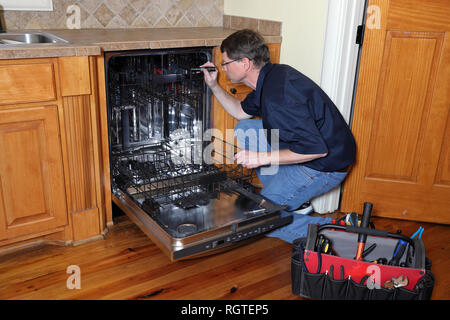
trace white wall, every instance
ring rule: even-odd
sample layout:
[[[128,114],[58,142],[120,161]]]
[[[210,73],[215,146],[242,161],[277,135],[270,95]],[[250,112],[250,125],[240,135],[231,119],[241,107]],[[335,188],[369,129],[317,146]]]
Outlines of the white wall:
[[[282,21],[282,41],[280,63],[289,64],[309,77],[317,83],[320,83],[322,57],[325,36],[328,0],[224,0],[224,14],[269,20]]]

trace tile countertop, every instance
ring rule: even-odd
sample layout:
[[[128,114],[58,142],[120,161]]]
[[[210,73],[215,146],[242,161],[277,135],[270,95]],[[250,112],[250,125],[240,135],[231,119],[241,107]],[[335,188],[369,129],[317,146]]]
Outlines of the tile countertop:
[[[51,33],[68,41],[70,43],[58,44],[0,45],[0,59],[38,58],[43,57],[100,55],[102,51],[111,51],[145,49],[157,49],[183,47],[214,46],[219,46],[224,38],[237,30],[218,27],[210,27],[196,28],[149,28],[127,29],[90,29],[68,30],[42,30],[42,31]],[[267,43],[281,43],[281,36],[264,36]],[[39,30],[20,30],[20,32],[36,32]]]

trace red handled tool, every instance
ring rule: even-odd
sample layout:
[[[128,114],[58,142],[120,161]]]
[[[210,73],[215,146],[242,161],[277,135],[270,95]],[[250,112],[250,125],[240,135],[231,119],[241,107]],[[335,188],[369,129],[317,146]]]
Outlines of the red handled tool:
[[[368,228],[369,223],[372,209],[373,208],[373,204],[369,202],[365,202],[363,212],[362,219],[360,227],[363,228]],[[356,255],[356,260],[362,260],[363,258],[362,256],[364,249],[367,237],[367,234],[363,234],[359,233],[358,235],[358,239]]]

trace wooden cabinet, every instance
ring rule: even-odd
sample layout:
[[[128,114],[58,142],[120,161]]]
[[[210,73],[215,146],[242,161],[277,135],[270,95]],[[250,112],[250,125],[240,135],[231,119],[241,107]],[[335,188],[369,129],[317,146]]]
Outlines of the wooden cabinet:
[[[71,217],[72,229],[72,239],[76,241],[90,238],[100,235],[106,227],[105,220],[104,198],[101,183],[101,167],[99,119],[98,86],[95,57],[70,57],[58,58],[58,64],[60,69],[61,91],[61,115],[63,119],[65,136],[63,142],[67,153],[65,161],[66,171],[68,211]]]
[[[0,60],[0,165],[0,250],[19,245],[23,245],[38,241],[67,244],[101,235],[105,228],[104,217],[104,201],[101,190],[100,169],[101,157],[99,150],[98,110],[97,81],[94,57],[65,57],[59,58]]]

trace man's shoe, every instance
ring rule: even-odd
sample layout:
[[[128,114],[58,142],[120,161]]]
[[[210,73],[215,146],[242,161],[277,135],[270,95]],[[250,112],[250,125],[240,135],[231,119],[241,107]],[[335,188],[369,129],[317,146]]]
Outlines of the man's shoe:
[[[313,208],[310,202],[308,201],[304,203],[298,208],[299,209],[293,211],[294,213],[299,214],[305,215],[309,214],[313,212]]]

